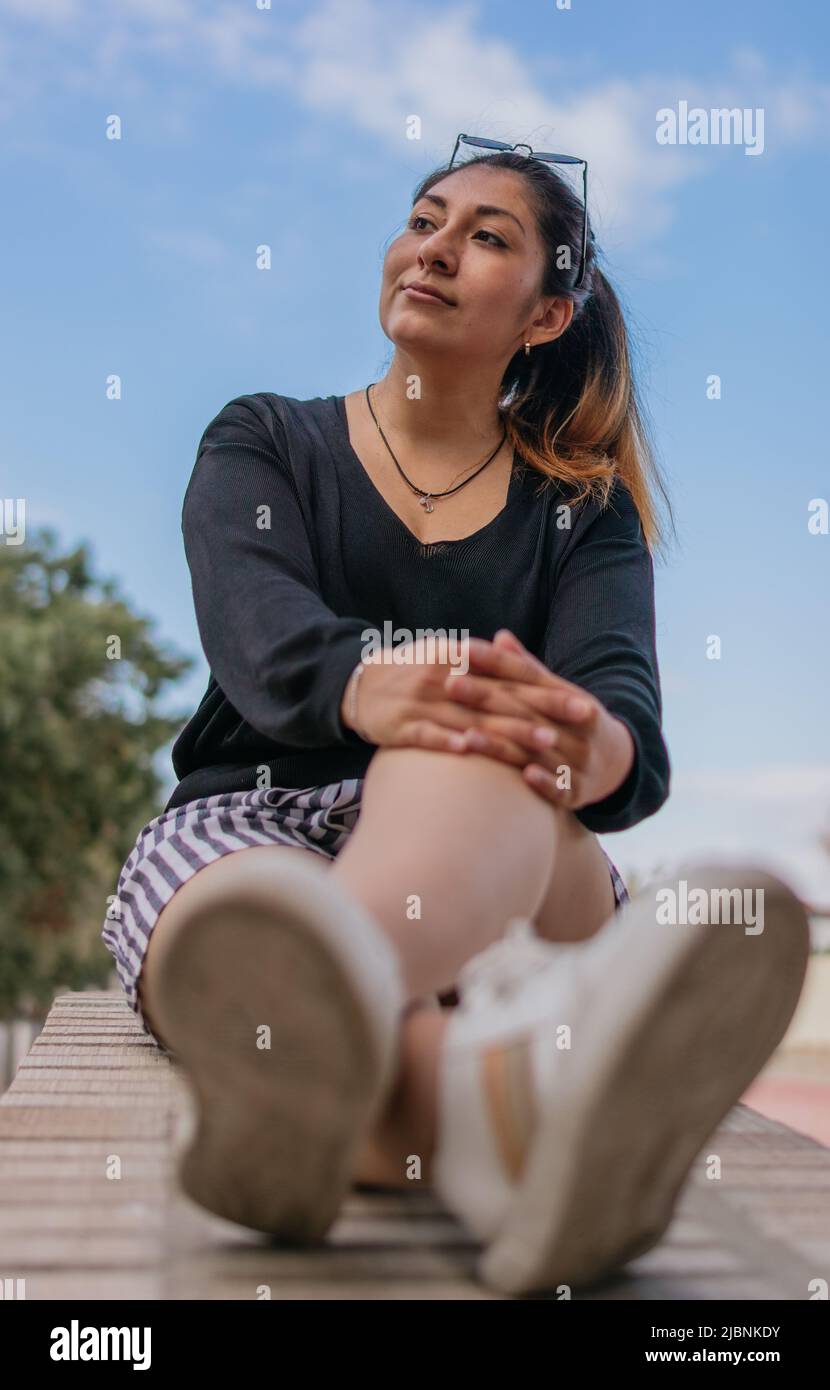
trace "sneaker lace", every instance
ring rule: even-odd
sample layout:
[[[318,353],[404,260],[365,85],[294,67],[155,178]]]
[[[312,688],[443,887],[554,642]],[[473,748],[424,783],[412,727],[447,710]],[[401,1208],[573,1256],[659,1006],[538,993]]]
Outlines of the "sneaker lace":
[[[467,961],[458,974],[458,987],[461,1007],[470,1007],[498,1000],[506,1001],[513,997],[533,976],[549,969],[555,955],[558,959],[566,948],[563,944],[550,942],[540,937],[531,921],[523,918],[514,918],[509,921],[504,936]]]

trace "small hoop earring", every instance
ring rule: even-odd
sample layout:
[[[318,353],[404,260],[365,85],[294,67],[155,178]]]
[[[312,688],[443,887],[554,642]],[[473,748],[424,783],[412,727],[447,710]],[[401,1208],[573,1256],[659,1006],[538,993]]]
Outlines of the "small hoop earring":
[[[529,356],[530,354],[531,345],[529,341],[527,341],[524,346],[525,356]]]

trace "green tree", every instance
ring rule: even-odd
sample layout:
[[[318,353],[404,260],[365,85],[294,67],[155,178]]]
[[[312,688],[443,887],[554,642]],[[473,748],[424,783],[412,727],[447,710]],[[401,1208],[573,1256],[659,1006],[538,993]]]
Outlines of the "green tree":
[[[0,544],[0,982],[0,1018],[43,1015],[57,991],[107,983],[114,963],[100,938],[109,896],[116,891],[118,874],[140,827],[160,811],[161,786],[153,765],[154,755],[173,738],[187,715],[161,716],[157,707],[161,690],[189,670],[194,662],[160,646],[152,634],[152,622],[132,612],[112,581],[95,579],[86,545],[61,554],[54,531],[44,528],[24,545]]]

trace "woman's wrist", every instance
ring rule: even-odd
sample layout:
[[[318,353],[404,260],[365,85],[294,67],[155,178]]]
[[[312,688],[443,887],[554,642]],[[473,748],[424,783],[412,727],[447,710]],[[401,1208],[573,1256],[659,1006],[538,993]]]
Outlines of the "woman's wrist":
[[[366,742],[372,742],[360,723],[358,708],[358,699],[360,680],[367,668],[361,659],[355,666],[350,674],[345,686],[340,709],[341,722],[356,733]]]
[[[611,717],[616,748],[620,750],[620,761],[617,766],[617,770],[612,780],[613,784],[609,789],[603,792],[601,799],[605,799],[621,791],[630,778],[636,762],[636,745],[630,729],[626,723],[615,716]]]

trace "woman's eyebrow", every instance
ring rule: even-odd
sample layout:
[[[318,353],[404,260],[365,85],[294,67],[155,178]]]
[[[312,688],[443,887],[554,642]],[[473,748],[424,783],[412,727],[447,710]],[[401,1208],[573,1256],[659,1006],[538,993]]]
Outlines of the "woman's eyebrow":
[[[487,204],[480,204],[474,210],[476,216],[503,215],[512,218],[517,224],[524,235],[526,235],[523,225],[515,214],[506,209]],[[422,198],[433,202],[445,211],[448,203],[443,197],[429,193],[425,193]]]

